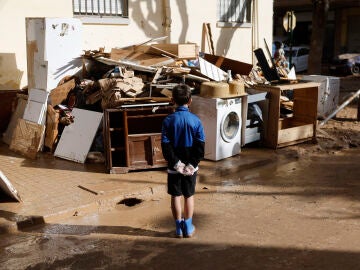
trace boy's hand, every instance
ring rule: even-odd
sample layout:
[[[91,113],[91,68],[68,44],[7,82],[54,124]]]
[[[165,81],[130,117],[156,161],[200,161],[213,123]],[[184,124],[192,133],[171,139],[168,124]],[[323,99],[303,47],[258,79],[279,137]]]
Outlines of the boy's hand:
[[[184,172],[185,164],[183,163],[179,160],[175,165],[174,168],[178,173],[184,174]]]
[[[190,176],[194,174],[195,170],[195,169],[191,164],[187,164],[189,165],[185,166],[184,171],[184,175]]]

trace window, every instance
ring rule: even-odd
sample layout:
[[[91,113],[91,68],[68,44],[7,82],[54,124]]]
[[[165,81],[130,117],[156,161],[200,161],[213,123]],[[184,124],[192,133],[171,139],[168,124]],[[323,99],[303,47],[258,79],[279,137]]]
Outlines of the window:
[[[80,18],[85,23],[108,23],[112,24],[123,23],[128,23],[128,0],[73,0],[73,12],[75,16]]]
[[[251,27],[251,0],[218,0],[218,21],[217,26],[222,27]]]

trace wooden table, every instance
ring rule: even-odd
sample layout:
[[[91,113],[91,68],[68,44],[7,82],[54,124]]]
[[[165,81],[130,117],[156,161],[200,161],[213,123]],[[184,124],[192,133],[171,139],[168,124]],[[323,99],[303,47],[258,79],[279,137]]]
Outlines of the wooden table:
[[[282,147],[302,142],[308,140],[315,140],[316,136],[317,114],[318,93],[319,83],[311,82],[307,82],[305,83],[284,84],[274,85],[257,85],[253,87],[254,89],[268,92],[269,106],[267,113],[264,118],[264,137],[263,142],[265,146],[272,148]],[[293,90],[293,115],[290,117],[281,117],[280,112],[280,96],[284,90]]]

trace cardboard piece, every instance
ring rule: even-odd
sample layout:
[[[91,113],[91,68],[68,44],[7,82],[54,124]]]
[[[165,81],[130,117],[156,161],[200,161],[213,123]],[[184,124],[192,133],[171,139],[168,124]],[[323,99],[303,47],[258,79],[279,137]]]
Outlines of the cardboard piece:
[[[51,105],[54,106],[60,104],[66,99],[68,94],[71,90],[75,88],[75,79],[71,79],[65,83],[60,85],[52,90],[49,96],[49,100]]]
[[[51,152],[53,152],[54,148],[55,143],[56,145],[58,133],[59,113],[50,105],[48,105],[47,112],[47,118],[46,125],[45,138],[44,145],[48,147]]]
[[[37,153],[40,149],[42,140],[44,138],[45,126],[32,122],[22,119],[18,119],[17,125],[13,135],[9,149],[13,151],[17,152],[27,157],[32,159],[36,159]]]

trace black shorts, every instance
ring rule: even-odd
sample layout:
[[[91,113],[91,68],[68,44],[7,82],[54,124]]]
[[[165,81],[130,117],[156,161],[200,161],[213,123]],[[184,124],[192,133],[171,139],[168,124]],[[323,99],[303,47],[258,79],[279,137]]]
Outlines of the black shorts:
[[[195,190],[197,173],[196,171],[192,176],[185,176],[181,174],[172,174],[168,173],[168,177],[167,181],[168,185],[168,194],[172,195],[173,196],[182,196],[182,195],[186,198],[190,197],[195,194]]]

